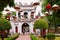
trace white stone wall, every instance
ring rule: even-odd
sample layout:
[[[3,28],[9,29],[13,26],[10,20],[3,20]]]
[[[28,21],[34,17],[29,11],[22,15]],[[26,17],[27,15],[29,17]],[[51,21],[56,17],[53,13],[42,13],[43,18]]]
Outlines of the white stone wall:
[[[9,31],[12,33],[16,33],[16,29],[15,29],[17,25],[18,29],[18,33],[22,34],[22,25],[24,22],[19,22],[19,21],[16,23],[14,23],[13,19],[11,20],[10,21],[12,29]],[[34,22],[26,22],[29,26],[29,29],[30,33],[34,33],[33,30],[33,26]],[[29,19],[32,11],[24,11],[19,13],[21,13],[21,15],[24,15],[24,12],[27,12],[28,14],[28,19]],[[16,11],[16,13],[17,21],[19,19],[18,16],[18,11]],[[34,9],[34,7],[33,7],[30,9]],[[22,16],[21,19],[23,18]],[[27,7],[26,8],[27,10]],[[23,7],[23,9],[24,9],[24,8]],[[28,9],[29,9],[29,8],[28,7]],[[35,18],[35,15],[34,16]],[[12,18],[12,17],[11,16],[11,18]]]
[[[15,28],[17,25],[18,29],[18,33],[23,34],[22,31],[22,24],[25,22],[21,22],[15,23],[12,21],[10,21],[11,23],[12,30],[11,28],[10,33],[15,33],[13,34],[17,33],[14,31],[16,30]],[[34,33],[33,30],[33,22],[26,22],[29,26],[29,33]]]
[[[15,26],[13,21],[10,21],[12,29],[10,29],[10,33],[15,33]]]

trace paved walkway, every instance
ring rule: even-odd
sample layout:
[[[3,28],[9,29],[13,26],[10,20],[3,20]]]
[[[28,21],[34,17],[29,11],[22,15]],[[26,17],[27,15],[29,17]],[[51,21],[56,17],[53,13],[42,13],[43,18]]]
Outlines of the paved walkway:
[[[15,40],[31,40],[30,35],[21,35]]]

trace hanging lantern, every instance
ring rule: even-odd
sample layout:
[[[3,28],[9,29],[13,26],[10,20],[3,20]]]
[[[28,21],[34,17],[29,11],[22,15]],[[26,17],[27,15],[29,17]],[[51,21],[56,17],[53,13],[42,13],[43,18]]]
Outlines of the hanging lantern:
[[[46,8],[47,10],[51,9],[51,5],[49,4],[47,4]]]

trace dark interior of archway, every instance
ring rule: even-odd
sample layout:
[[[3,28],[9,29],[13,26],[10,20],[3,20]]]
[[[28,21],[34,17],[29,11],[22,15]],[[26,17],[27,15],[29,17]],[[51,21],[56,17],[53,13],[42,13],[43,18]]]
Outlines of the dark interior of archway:
[[[27,32],[29,32],[29,25],[27,23],[23,23],[25,24],[22,24],[22,32],[25,31],[25,30],[28,26],[28,28]]]
[[[22,24],[22,27],[26,26],[30,26],[26,23]]]
[[[20,19],[20,14],[22,13],[18,12],[18,16]]]
[[[16,29],[15,27],[16,30],[16,33],[18,33],[18,27],[16,25]]]
[[[28,15],[28,13],[26,12],[24,12],[24,15]]]

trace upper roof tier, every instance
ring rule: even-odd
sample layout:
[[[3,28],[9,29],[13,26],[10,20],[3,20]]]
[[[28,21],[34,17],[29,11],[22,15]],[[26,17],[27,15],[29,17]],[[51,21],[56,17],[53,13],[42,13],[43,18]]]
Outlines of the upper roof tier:
[[[19,3],[19,4],[16,3],[16,5],[18,5],[21,7],[31,7],[36,6],[40,4],[39,2],[34,2],[36,3],[30,2],[32,3],[28,5],[26,2],[24,5],[20,2]]]
[[[24,5],[20,2],[20,4],[17,4],[17,2],[14,8],[18,10],[25,11],[29,11],[36,10],[36,7],[35,6],[39,5],[39,2],[32,3],[28,5],[26,2]]]

